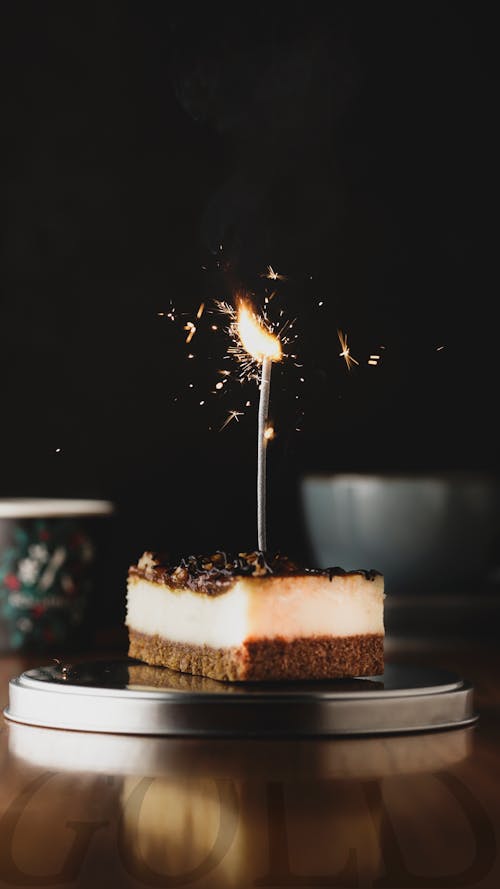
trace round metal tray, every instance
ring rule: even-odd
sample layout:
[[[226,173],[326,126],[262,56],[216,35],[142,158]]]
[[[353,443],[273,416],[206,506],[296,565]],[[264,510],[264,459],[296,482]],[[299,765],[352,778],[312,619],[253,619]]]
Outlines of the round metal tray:
[[[28,670],[9,682],[9,705],[4,713],[9,720],[36,726],[83,731],[143,735],[166,735],[228,737],[311,737],[341,735],[365,735],[416,732],[467,726],[478,720],[473,708],[473,686],[453,673],[435,669],[389,664],[382,676],[359,679],[277,683],[227,683],[151,666],[129,659],[85,662],[73,666],[55,665]]]

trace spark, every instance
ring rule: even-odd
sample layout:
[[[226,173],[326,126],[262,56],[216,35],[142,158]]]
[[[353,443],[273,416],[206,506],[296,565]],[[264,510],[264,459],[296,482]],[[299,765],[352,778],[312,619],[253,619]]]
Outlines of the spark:
[[[441,346],[436,347],[436,351],[440,351],[444,349],[446,347],[443,345],[439,345]]]
[[[244,415],[244,412],[235,410],[230,410],[226,419],[224,423],[221,427],[219,431],[221,431],[225,428],[234,420],[239,423],[239,417]]]
[[[196,327],[193,322],[189,321],[188,321],[184,327],[184,330],[188,331],[188,334],[185,340],[186,344],[190,343],[192,339],[196,332]]]
[[[190,353],[189,353],[187,357],[189,359],[194,359],[194,354]]]
[[[322,307],[324,305],[324,301],[319,301],[318,304],[319,307]]]
[[[267,426],[264,432],[264,439],[267,441],[274,439],[275,435],[275,431],[273,427],[274,426]]]
[[[340,330],[337,331],[339,340],[342,350],[339,356],[344,358],[346,363],[347,369],[350,370],[353,364],[358,365],[360,364],[356,359],[351,356],[347,341],[347,335]]]
[[[203,406],[205,403],[204,399],[203,401],[202,399],[199,403],[200,406]]]
[[[55,449],[56,454],[57,453],[60,453],[61,452],[61,448],[59,447]]]
[[[172,322],[176,320],[176,310],[171,300],[170,305],[168,312],[160,311],[156,313],[158,317],[166,317]]]
[[[205,308],[205,304],[206,303],[202,302],[199,307],[197,313],[196,318],[199,320],[201,317]]]
[[[217,390],[223,389],[224,383],[220,381],[216,383],[215,388]]]
[[[267,265],[267,272],[261,274],[261,277],[264,277],[270,280],[286,280],[286,276],[279,273],[273,269],[271,265]]]

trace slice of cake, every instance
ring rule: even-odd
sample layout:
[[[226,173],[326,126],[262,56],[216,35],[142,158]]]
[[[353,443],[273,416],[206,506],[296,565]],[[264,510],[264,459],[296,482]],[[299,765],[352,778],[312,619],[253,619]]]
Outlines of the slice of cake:
[[[209,557],[190,557],[173,566],[148,551],[129,570],[128,578],[126,622],[129,634],[129,656],[151,664],[225,681],[318,679],[380,675],[384,668],[383,576],[376,570],[302,569],[281,555],[268,560],[260,551],[232,557],[220,551]]]

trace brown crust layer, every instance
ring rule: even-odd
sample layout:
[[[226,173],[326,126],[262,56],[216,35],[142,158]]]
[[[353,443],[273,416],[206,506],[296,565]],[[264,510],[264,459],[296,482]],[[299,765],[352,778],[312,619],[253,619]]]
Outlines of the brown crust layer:
[[[355,635],[347,637],[320,636],[287,640],[283,638],[247,640],[242,647],[215,649],[209,646],[198,646],[175,642],[163,638],[158,635],[152,636],[129,629],[129,656],[143,661],[151,665],[164,666],[183,672],[225,681],[251,681],[325,679],[381,675],[384,669],[384,636],[380,634]]]

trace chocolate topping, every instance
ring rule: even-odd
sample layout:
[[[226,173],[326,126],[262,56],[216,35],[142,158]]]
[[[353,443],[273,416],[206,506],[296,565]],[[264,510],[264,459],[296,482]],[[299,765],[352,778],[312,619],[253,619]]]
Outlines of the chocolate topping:
[[[233,583],[236,578],[243,577],[295,576],[302,577],[313,575],[328,577],[331,581],[334,576],[361,574],[368,580],[372,580],[381,575],[379,571],[360,569],[347,571],[339,567],[331,567],[323,569],[302,567],[285,556],[279,553],[273,556],[259,551],[246,553],[230,554],[223,551],[217,551],[210,556],[192,555],[172,564],[165,555],[145,552],[136,565],[129,567],[129,576],[141,577],[154,582],[165,584],[172,588],[186,588],[209,595],[217,595],[226,591]]]

